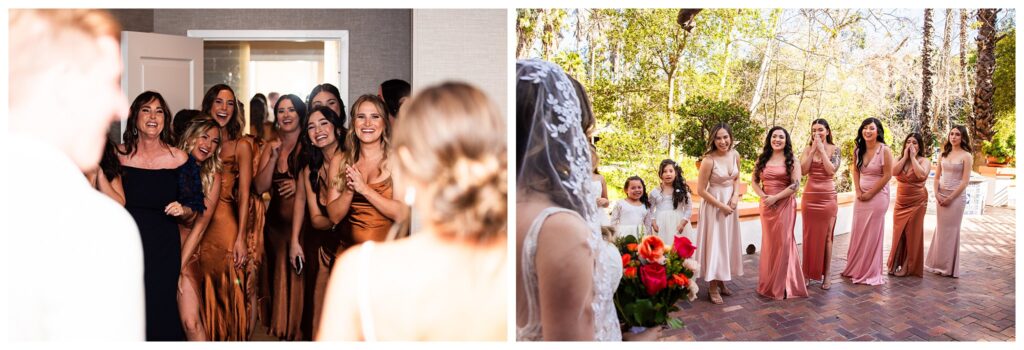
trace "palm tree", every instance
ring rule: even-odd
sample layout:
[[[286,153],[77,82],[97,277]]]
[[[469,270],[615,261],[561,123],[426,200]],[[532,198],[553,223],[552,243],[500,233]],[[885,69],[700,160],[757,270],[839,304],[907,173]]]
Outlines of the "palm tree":
[[[976,39],[978,56],[975,80],[976,85],[974,97],[973,112],[970,118],[974,135],[972,148],[976,152],[975,161],[976,166],[984,162],[984,157],[980,156],[981,142],[991,140],[995,132],[993,128],[995,121],[993,106],[994,85],[992,80],[995,67],[995,51],[996,43],[1004,36],[997,36],[995,26],[998,9],[978,9],[977,18],[981,25]]]

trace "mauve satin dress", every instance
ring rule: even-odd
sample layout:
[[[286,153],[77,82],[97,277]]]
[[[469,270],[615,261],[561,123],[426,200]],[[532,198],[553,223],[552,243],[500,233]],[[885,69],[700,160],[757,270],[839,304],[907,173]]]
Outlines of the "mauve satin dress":
[[[885,216],[890,201],[888,184],[884,184],[881,190],[875,194],[873,198],[867,201],[856,200],[854,204],[854,215],[846,266],[841,276],[852,278],[852,283],[874,285],[880,285],[885,283],[885,279],[882,273],[883,247]],[[866,192],[873,188],[883,175],[884,160],[882,158],[882,144],[876,151],[870,162],[862,167],[860,171],[860,190]]]

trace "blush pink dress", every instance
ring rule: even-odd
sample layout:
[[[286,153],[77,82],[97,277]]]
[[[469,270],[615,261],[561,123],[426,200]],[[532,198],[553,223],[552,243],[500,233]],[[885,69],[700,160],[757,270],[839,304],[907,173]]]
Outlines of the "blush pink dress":
[[[939,274],[944,276],[959,277],[959,261],[960,229],[967,200],[965,190],[957,197],[952,199],[950,204],[946,206],[937,205],[936,214],[937,224],[925,262],[925,270],[929,272]],[[960,184],[965,170],[962,162],[958,163],[942,161],[942,171],[939,188],[941,194],[948,197]]]
[[[884,184],[882,188],[874,197],[867,201],[856,200],[854,204],[853,226],[850,239],[850,245],[847,256],[847,264],[841,276],[852,278],[853,282],[858,284],[879,285],[886,283],[882,273],[883,263],[883,243],[886,214],[890,200],[888,184]],[[860,190],[866,192],[873,188],[882,179],[884,162],[882,158],[883,145],[878,147],[870,162],[862,166],[860,172]]]
[[[727,215],[713,205],[704,202],[700,205],[697,231],[696,254],[697,261],[700,266],[694,277],[700,277],[707,281],[731,281],[733,277],[743,276],[742,255],[742,241],[737,211]],[[727,203],[733,195],[735,182],[739,177],[739,170],[736,164],[735,156],[726,156],[727,160],[716,161],[714,157],[709,156],[704,158],[705,162],[712,161],[713,165],[707,187],[707,192],[723,203]]]
[[[762,202],[760,208],[760,214],[762,230],[762,250],[760,255],[759,276],[757,287],[757,293],[766,297],[778,300],[795,297],[807,297],[808,295],[794,239],[794,230],[796,215],[796,207],[795,194],[775,202],[775,207],[769,207]],[[781,192],[790,185],[791,179],[787,174],[785,166],[766,166],[761,174],[762,186],[766,194],[773,195]]]

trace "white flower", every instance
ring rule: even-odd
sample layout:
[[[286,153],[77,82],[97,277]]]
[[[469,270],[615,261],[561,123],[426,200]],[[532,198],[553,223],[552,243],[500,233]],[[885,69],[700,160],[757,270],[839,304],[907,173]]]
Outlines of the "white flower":
[[[700,265],[699,264],[695,259],[687,259],[683,261],[683,267],[691,271],[696,271],[698,270]]]
[[[697,297],[697,293],[699,292],[699,288],[694,278],[691,278],[687,287],[688,291],[688,295],[687,297],[689,301],[694,301]]]

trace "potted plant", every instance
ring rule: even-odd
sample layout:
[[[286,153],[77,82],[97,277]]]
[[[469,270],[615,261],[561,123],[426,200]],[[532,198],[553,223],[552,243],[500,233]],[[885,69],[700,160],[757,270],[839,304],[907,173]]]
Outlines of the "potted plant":
[[[995,167],[1005,167],[1012,159],[1014,155],[1014,136],[1011,135],[1007,138],[996,137],[991,141],[983,141],[982,151],[987,155],[988,166]]]

